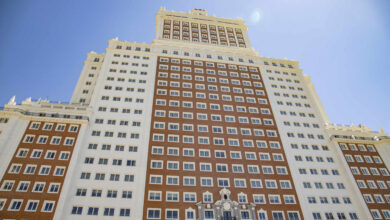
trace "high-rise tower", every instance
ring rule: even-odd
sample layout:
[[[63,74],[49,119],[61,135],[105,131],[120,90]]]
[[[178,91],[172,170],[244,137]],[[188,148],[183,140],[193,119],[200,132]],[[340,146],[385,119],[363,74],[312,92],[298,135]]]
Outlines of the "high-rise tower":
[[[89,53],[69,104],[27,100],[18,105],[13,98],[0,113],[0,217],[7,219],[37,218],[42,219],[83,219],[110,218],[125,219],[253,219],[293,220],[302,219],[371,219],[390,218],[390,177],[388,169],[390,165],[390,140],[384,132],[375,133],[364,128],[331,125],[308,76],[304,76],[296,61],[261,57],[251,46],[245,22],[240,19],[229,19],[209,16],[205,10],[195,9],[188,13],[169,11],[161,8],[156,15],[155,37],[151,45],[110,39],[105,54]]]

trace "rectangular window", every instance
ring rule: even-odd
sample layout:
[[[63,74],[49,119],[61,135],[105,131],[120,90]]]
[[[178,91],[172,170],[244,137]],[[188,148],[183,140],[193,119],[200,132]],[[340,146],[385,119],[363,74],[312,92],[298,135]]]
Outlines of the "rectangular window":
[[[47,201],[45,200],[42,206],[41,212],[51,212],[53,211],[55,202],[53,201]]]
[[[20,210],[21,206],[23,202],[23,200],[19,199],[12,199],[9,206],[8,210],[11,211],[16,211]]]
[[[39,202],[39,200],[28,200],[27,204],[25,208],[25,211],[28,212],[35,212],[37,209]]]
[[[147,211],[147,219],[160,219],[161,217],[161,209],[154,209],[148,208]]]

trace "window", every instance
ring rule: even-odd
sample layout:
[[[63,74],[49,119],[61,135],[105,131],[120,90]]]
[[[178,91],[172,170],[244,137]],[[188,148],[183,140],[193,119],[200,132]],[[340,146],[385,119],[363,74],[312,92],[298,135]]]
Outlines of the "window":
[[[390,210],[383,210],[382,208],[383,217],[384,215],[385,219],[390,219]],[[351,213],[350,214],[351,219],[358,219],[356,218],[352,218]]]
[[[311,204],[315,204],[316,202],[316,201],[315,197],[308,197],[308,202]]]
[[[186,213],[185,218],[189,220],[194,219],[195,219],[195,211],[194,210],[190,208],[191,209],[186,209]]]
[[[55,169],[54,174],[52,175],[57,176],[63,176],[65,172],[65,167],[58,167],[58,165]]]
[[[247,203],[248,202],[247,199],[247,195],[243,193],[239,193],[241,194],[238,194],[238,202],[241,203]]]
[[[61,141],[61,137],[52,137],[50,144],[55,145],[59,145]]]
[[[186,193],[186,191],[183,195],[183,198],[184,202],[196,202],[196,193]]]
[[[107,192],[106,197],[109,198],[116,198],[117,196],[117,191],[115,190],[107,190]]]
[[[103,215],[106,216],[114,216],[114,208],[105,208],[104,211]]]
[[[273,171],[273,167],[271,166],[262,166],[262,170],[264,174],[273,174],[274,172]]]
[[[58,193],[60,188],[60,183],[51,183],[48,190],[49,193]]]
[[[120,209],[120,216],[130,216],[130,209],[122,209],[124,208]]]
[[[104,180],[105,178],[105,174],[103,173],[96,173],[95,176],[95,180]]]
[[[11,173],[16,174],[20,172],[22,165],[23,164],[12,164],[8,172]]]
[[[39,172],[39,175],[49,175],[51,168],[51,166],[46,166],[42,165]]]
[[[110,181],[119,181],[120,175],[118,174],[110,174]]]
[[[253,152],[246,152],[245,155],[246,159],[249,160],[256,160],[256,154]]]
[[[372,215],[374,218],[375,219],[382,219],[380,215],[378,210],[370,210]]]
[[[177,148],[173,148],[169,147],[168,150],[168,155],[177,156],[179,155],[179,149]]]
[[[86,196],[87,189],[78,188],[76,192],[76,196]]]
[[[284,220],[285,219],[284,216],[283,212],[278,212],[274,211],[272,212],[273,220]]]
[[[20,210],[21,206],[23,202],[23,200],[18,199],[15,199],[11,200],[8,210],[11,211],[16,211]]]
[[[246,188],[246,183],[245,179],[234,179],[234,183],[236,188]]]
[[[164,153],[164,148],[162,147],[153,146],[152,149],[152,154],[159,155],[163,155]]]
[[[47,151],[45,157],[45,159],[54,159],[56,154],[56,151]]]
[[[53,125],[53,123],[45,123],[42,130],[46,130],[50,131],[52,129]]]
[[[198,143],[201,144],[209,144],[209,137],[198,137]]]
[[[74,215],[81,215],[82,213],[83,207],[77,206],[73,206],[72,209],[71,214]]]
[[[287,170],[286,167],[282,167],[278,166],[276,168],[277,174],[286,175],[287,174]]]
[[[178,170],[179,168],[179,162],[175,162],[169,161],[167,163],[167,169],[172,170]]]
[[[72,125],[70,126],[68,131],[71,132],[77,132],[78,128],[78,126],[76,125]]]
[[[232,167],[232,171],[235,173],[243,173],[244,172],[243,167],[242,165],[234,165],[233,163]]]
[[[183,143],[194,143],[194,137],[192,136],[183,136]],[[170,137],[173,137],[170,135],[168,135],[168,141],[170,141]],[[173,140],[172,140],[172,142],[177,142]]]
[[[57,124],[56,129],[56,131],[64,131],[66,126],[65,124]]]
[[[171,202],[178,202],[179,200],[179,193],[177,192],[171,192],[167,191],[166,194],[166,201]]]
[[[225,143],[224,144],[224,139],[222,138],[213,138],[213,141],[214,145],[224,145]]]
[[[191,124],[183,124],[183,131],[193,131],[193,125]]]
[[[16,157],[27,157],[27,156],[29,149],[27,149],[21,148],[23,149],[19,149],[18,154],[17,153]]]
[[[162,142],[164,141],[164,135],[162,134],[153,134],[153,141],[157,141]]]
[[[229,187],[230,186],[229,181],[229,179],[225,178],[218,178],[218,186],[221,187]]]
[[[47,201],[45,200],[42,207],[41,212],[51,212],[53,211],[55,202],[53,201]]]
[[[216,164],[216,168],[217,172],[228,172],[228,169],[226,164]]]
[[[48,139],[48,136],[39,136],[38,139],[37,144],[46,144]]]
[[[169,185],[179,185],[179,177],[175,176],[167,176],[166,179],[166,184]]]
[[[25,192],[27,191],[29,186],[30,186],[30,182],[22,181],[20,181],[16,191],[20,191]]]
[[[256,141],[256,146],[259,148],[267,148],[267,143],[264,141]]]
[[[346,218],[344,213],[337,213],[338,219],[346,219]]]
[[[361,188],[367,188],[367,187],[364,181],[360,180],[358,180],[357,183],[360,189]]]
[[[36,135],[26,135],[23,142],[26,143],[33,143],[35,136]]]
[[[252,174],[256,174],[259,173],[259,167],[256,165],[248,165],[248,173]]]
[[[149,209],[151,208],[147,209],[147,218],[150,219],[160,219],[161,217],[161,209]]]
[[[30,126],[30,129],[35,130],[39,129],[41,123],[39,122],[32,122]]]
[[[200,149],[199,152],[199,157],[210,157],[210,150]]]
[[[150,178],[149,183],[152,184],[162,184],[162,176],[160,175],[151,175]]]
[[[98,215],[99,209],[100,208],[94,207],[89,207],[88,210],[87,215]]]
[[[183,162],[183,170],[194,171],[195,169],[195,163],[193,162]]]
[[[151,201],[161,201],[161,191],[149,191],[148,200]]]
[[[201,186],[209,187],[213,186],[213,179],[208,177],[201,177]]]
[[[168,142],[179,142],[179,136],[177,135],[168,135]],[[183,139],[184,141],[184,136]]]
[[[295,197],[292,195],[283,195],[285,203],[286,204],[295,204]]]
[[[80,179],[90,179],[90,175],[92,175],[90,173],[82,172],[80,176]]]

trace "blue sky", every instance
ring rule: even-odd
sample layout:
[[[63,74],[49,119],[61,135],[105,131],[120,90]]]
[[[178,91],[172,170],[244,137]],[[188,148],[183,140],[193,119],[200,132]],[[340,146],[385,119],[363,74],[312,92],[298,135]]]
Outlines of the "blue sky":
[[[249,26],[249,34],[253,47],[263,56],[277,58],[286,58],[299,61],[304,73],[311,76],[318,94],[332,122],[343,124],[365,124],[376,131],[379,125],[390,133],[390,89],[389,85],[390,78],[390,0],[337,0],[317,1],[309,0],[238,1],[234,0],[214,1],[207,0],[187,1],[178,0],[174,1],[139,1],[125,0],[101,1],[97,0],[91,1],[13,0],[0,2],[0,105],[6,104],[11,96],[16,95],[18,102],[28,97],[67,101],[70,99],[83,65],[83,61],[88,51],[104,52],[108,40],[117,37],[121,40],[151,43],[154,36],[155,15],[160,6],[165,6],[168,10],[188,11],[194,8],[208,9],[209,14],[229,18],[243,17]]]

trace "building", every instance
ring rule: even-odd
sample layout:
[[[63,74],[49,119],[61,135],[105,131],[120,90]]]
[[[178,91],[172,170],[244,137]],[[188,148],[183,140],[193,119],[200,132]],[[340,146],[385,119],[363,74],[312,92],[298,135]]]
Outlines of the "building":
[[[373,132],[367,127],[360,125],[359,127],[352,125],[348,127],[328,124],[325,129],[329,135],[331,141],[340,155],[340,160],[347,169],[349,178],[355,181],[354,187],[358,189],[359,201],[367,206],[364,207],[366,212],[368,211],[374,219],[389,219],[389,201],[390,197],[389,182],[389,153],[388,136],[381,128],[379,133]]]
[[[195,9],[188,13],[168,11],[161,7],[156,16],[155,37],[151,45],[110,39],[105,54],[89,53],[69,104],[27,99],[18,105],[13,98],[0,112],[0,218],[9,219],[97,219],[241,219],[278,220],[317,219],[390,219],[390,141],[387,134],[382,131],[376,133],[362,126],[345,127],[331,124],[308,76],[304,76],[296,61],[261,57],[251,46],[245,22],[239,19],[228,19],[209,16],[205,10]]]
[[[74,172],[75,166],[72,160],[81,147],[79,139],[83,137],[88,123],[89,113],[85,106],[69,105],[58,103],[51,103],[46,100],[33,101],[29,99],[17,106],[13,97],[0,113],[0,141],[1,145],[0,152],[1,185],[0,196],[0,219],[52,219],[64,188],[71,180],[68,175]]]

